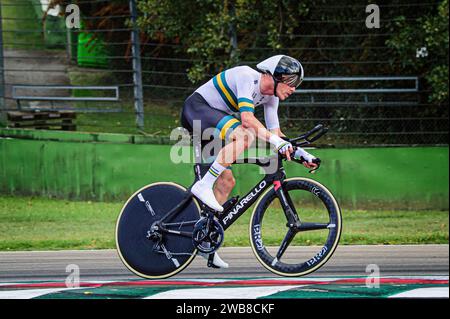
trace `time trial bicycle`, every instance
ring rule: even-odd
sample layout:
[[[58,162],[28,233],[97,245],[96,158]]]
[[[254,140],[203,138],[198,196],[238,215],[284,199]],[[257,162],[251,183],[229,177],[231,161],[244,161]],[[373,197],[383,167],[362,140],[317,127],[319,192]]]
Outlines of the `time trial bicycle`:
[[[116,226],[116,244],[118,253],[125,266],[139,276],[152,279],[166,278],[175,275],[187,267],[199,252],[210,254],[208,265],[212,263],[213,255],[222,244],[224,239],[224,232],[244,214],[251,206],[255,204],[250,221],[249,232],[251,247],[258,261],[271,272],[283,276],[302,276],[317,270],[327,262],[334,252],[338,244],[342,229],[342,220],[340,207],[331,192],[323,185],[312,179],[301,177],[287,178],[283,163],[284,158],[280,154],[262,158],[248,158],[244,162],[258,165],[264,169],[266,175],[243,198],[233,197],[223,204],[224,209],[221,213],[213,211],[192,194],[187,188],[173,182],[159,182],[148,185],[135,192],[125,203],[118,218]],[[327,128],[320,124],[296,138],[288,139],[294,148],[306,146],[317,140],[327,132]],[[195,182],[203,177],[209,168],[210,164],[194,164]],[[304,159],[295,160],[292,153],[291,158],[294,162],[302,163]],[[321,160],[317,157],[314,162],[320,167]],[[276,165],[275,171],[272,165]]]

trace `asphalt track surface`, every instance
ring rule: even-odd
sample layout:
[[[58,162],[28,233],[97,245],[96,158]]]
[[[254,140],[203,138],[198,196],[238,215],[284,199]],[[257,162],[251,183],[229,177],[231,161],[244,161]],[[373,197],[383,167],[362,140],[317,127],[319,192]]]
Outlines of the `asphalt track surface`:
[[[339,246],[330,260],[321,269],[309,275],[314,277],[351,276],[368,276],[373,268],[368,265],[375,265],[379,268],[380,276],[449,276],[449,245],[389,245],[387,246]],[[71,251],[9,252],[0,252],[0,283],[32,281],[65,281],[71,269],[69,265],[75,265],[79,267],[81,281],[101,281],[134,280],[139,278],[128,270],[122,263],[115,250],[93,250]],[[184,270],[172,278],[179,279],[200,278],[204,279],[217,278],[248,278],[271,277],[277,276],[260,265],[250,248],[230,248],[224,247],[219,251],[222,258],[230,264],[230,269],[214,269],[206,267],[206,260],[199,256]]]

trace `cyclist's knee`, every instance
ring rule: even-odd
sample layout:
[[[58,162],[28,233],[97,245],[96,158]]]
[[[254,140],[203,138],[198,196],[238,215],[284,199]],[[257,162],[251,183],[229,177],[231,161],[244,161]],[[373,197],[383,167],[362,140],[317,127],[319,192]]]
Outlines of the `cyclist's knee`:
[[[236,182],[232,173],[231,170],[225,170],[220,176],[217,182],[217,189],[222,192],[225,193],[230,193],[234,187],[236,183]]]
[[[236,128],[230,135],[230,140],[236,141],[243,144],[246,149],[250,147],[254,141],[256,137],[254,132],[250,129],[245,128],[241,125]]]

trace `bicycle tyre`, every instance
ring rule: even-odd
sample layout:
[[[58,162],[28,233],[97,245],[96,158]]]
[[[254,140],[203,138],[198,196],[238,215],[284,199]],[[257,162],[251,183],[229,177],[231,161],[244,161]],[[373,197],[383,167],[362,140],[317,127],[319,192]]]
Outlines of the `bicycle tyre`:
[[[251,245],[253,252],[260,263],[268,270],[278,275],[290,277],[296,277],[303,276],[315,271],[321,267],[327,262],[334,252],[338,244],[342,230],[342,220],[340,207],[331,192],[324,186],[318,182],[307,178],[296,177],[287,179],[283,183],[283,188],[289,193],[295,190],[306,191],[315,195],[323,204],[328,212],[329,222],[330,225],[334,224],[335,228],[329,228],[327,239],[323,247],[315,254],[305,260],[298,263],[290,264],[279,261],[273,264],[275,258],[267,249],[264,243],[264,236],[261,230],[263,226],[263,218],[269,206],[277,197],[273,186],[264,193],[256,204],[252,214],[249,232]]]
[[[149,279],[161,279],[175,275],[187,267],[196,256],[197,251],[192,242],[192,238],[185,237],[174,234],[164,234],[164,244],[170,252],[174,252],[174,258],[168,259],[166,255],[153,250],[155,242],[147,238],[148,233],[154,221],[158,220],[179,203],[186,195],[186,188],[177,184],[169,182],[159,182],[144,186],[133,194],[124,205],[118,217],[116,225],[116,246],[119,257],[125,266],[138,276]],[[196,199],[192,197],[192,200],[185,209],[175,216],[171,222],[178,222],[196,220],[200,219],[200,207]],[[194,225],[185,226],[180,230],[191,232]],[[147,207],[147,200],[150,204],[151,210]],[[149,212],[153,209],[154,215]]]

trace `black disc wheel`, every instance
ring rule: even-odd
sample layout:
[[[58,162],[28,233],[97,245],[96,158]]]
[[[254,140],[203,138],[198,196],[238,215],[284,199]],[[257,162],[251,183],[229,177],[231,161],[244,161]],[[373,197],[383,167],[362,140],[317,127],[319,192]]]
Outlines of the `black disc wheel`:
[[[119,256],[126,267],[139,276],[152,279],[166,278],[174,275],[184,269],[194,258],[197,252],[190,237],[180,235],[176,232],[192,232],[195,224],[200,219],[200,208],[195,198],[191,199],[181,211],[170,220],[164,221],[166,229],[173,231],[169,233],[165,232],[154,231],[153,225],[181,202],[189,195],[185,188],[175,183],[161,182],[145,186],[131,196],[123,207],[116,224],[116,245]]]

